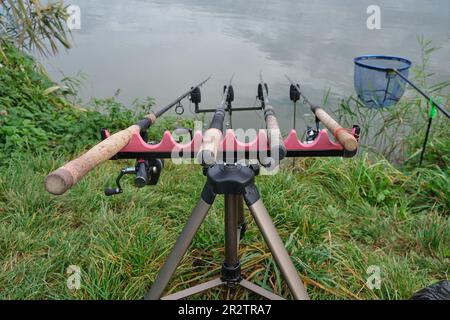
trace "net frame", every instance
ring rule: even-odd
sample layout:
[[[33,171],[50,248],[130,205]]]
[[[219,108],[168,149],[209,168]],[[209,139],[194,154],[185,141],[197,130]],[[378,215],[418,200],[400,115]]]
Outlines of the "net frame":
[[[358,98],[363,102],[366,107],[374,109],[386,108],[396,104],[400,100],[404,93],[406,85],[406,81],[399,76],[393,69],[400,73],[407,78],[409,74],[409,70],[412,64],[410,60],[401,57],[381,55],[364,55],[354,59],[355,68],[354,83]],[[370,64],[375,61],[377,65]],[[387,64],[383,66],[383,61]]]

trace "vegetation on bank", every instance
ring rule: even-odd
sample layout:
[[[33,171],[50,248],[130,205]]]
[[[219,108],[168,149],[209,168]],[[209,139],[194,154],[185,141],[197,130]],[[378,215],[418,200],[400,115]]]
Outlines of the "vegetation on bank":
[[[16,48],[13,41],[1,42],[0,75],[0,299],[141,299],[151,284],[198,198],[205,179],[198,166],[176,166],[167,161],[158,186],[136,189],[127,181],[122,195],[110,198],[103,196],[103,187],[112,184],[119,170],[126,165],[126,161],[108,162],[96,169],[64,196],[56,197],[46,193],[43,186],[44,177],[78,153],[97,142],[101,126],[116,131],[128,126],[152,105],[148,99],[126,108],[114,99],[96,99],[82,107],[72,104],[77,92],[70,79],[57,86],[33,59]],[[313,299],[405,299],[421,288],[448,277],[450,263],[450,178],[449,165],[450,137],[449,126],[438,120],[434,127],[424,168],[416,169],[417,153],[421,146],[425,122],[421,122],[427,108],[414,97],[408,97],[390,114],[380,114],[394,130],[409,124],[408,110],[417,110],[417,126],[402,135],[380,133],[380,137],[400,139],[405,148],[401,163],[394,166],[381,155],[373,153],[369,147],[374,141],[365,141],[366,149],[353,159],[298,159],[293,167],[287,162],[276,176],[256,178],[262,197]],[[223,258],[223,202],[218,198],[169,288],[172,292],[218,276]],[[249,227],[241,248],[244,277],[287,297],[289,293],[250,215],[246,211]],[[342,120],[351,123],[370,124],[352,99],[342,102]],[[67,288],[67,268],[72,265],[81,267],[81,289],[72,291]],[[366,285],[369,266],[379,266],[381,273],[381,289],[370,290]],[[152,139],[160,137],[164,129],[172,129],[182,121],[174,118],[166,118],[150,131]],[[227,298],[227,292],[211,291],[196,298]],[[236,298],[257,298],[247,292],[238,290]],[[388,145],[387,139],[381,145]]]
[[[364,150],[371,154],[385,158],[391,162],[408,170],[409,171],[418,166],[428,121],[429,113],[429,102],[412,89],[406,92],[404,97],[393,107],[382,109],[369,109],[354,97],[342,98],[337,114],[341,122],[349,126],[356,124],[360,125],[362,132],[362,143]],[[434,74],[429,72],[430,57],[437,49],[431,41],[422,37],[418,37],[418,47],[421,51],[421,60],[416,63],[410,71],[410,77],[419,87],[424,88],[432,96],[434,101],[438,101],[442,106],[448,106],[450,101],[450,79],[437,83],[433,79]],[[448,170],[450,166],[450,147],[449,140],[450,128],[448,119],[440,113],[437,118],[433,120],[431,135],[433,140],[427,145],[424,165],[429,166],[437,166]]]
[[[128,179],[123,195],[110,198],[103,196],[103,188],[112,182],[123,163],[109,162],[99,167],[63,197],[55,197],[44,192],[43,181],[45,175],[69,159],[47,153],[31,160],[26,154],[2,169],[0,181],[0,297],[7,299],[141,299],[153,281],[200,194],[204,179],[198,166],[176,166],[167,161],[158,186],[136,190]],[[385,161],[372,163],[363,155],[351,160],[331,159],[310,159],[298,162],[295,171],[286,170],[273,177],[258,177],[257,183],[265,203],[313,299],[405,299],[420,288],[448,277],[450,232],[448,218],[448,177],[438,171],[424,169],[419,178],[403,174]],[[218,276],[223,258],[223,202],[218,198],[169,287],[171,292]],[[248,211],[249,230],[240,249],[244,277],[289,298],[288,292]],[[66,270],[71,264],[81,267],[81,289],[72,291],[66,288]],[[381,271],[381,290],[371,290],[366,286],[367,270],[370,265],[379,266]],[[213,291],[196,298],[225,298],[226,294]],[[257,298],[240,290],[235,298]]]
[[[35,51],[45,56],[58,53],[61,46],[67,49],[71,47],[69,40],[69,31],[66,27],[67,11],[63,1],[46,1],[43,3],[39,0],[0,0],[0,54],[5,60],[6,56],[2,51],[3,44],[12,44],[21,50]]]

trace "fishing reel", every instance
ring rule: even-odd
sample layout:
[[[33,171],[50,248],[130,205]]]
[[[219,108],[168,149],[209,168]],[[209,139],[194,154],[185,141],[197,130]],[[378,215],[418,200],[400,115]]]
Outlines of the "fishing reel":
[[[148,185],[155,185],[158,183],[161,172],[164,166],[163,160],[159,159],[152,159],[146,160],[142,159],[138,159],[135,167],[127,168],[122,169],[120,173],[116,179],[116,188],[106,188],[104,191],[106,196],[111,196],[119,194],[123,192],[120,182],[125,175],[129,175],[134,174],[135,176],[134,183],[136,188],[142,188]]]
[[[304,133],[302,141],[303,140],[306,144],[310,144],[313,143],[318,136],[320,132],[320,120],[316,117],[314,115],[315,120],[314,121],[315,128],[312,124],[307,125],[306,129]]]
[[[307,144],[313,143],[318,136],[320,131],[320,120],[315,116],[315,127],[307,124],[307,128],[304,133],[302,141]],[[300,89],[300,85],[298,84],[291,83],[289,90],[289,96],[290,100],[294,103],[294,128],[296,128],[296,103],[302,98],[302,94]],[[308,104],[306,97],[303,97],[303,101]],[[306,118],[305,121],[306,123]]]
[[[310,144],[314,142],[317,137],[319,133],[319,129],[317,128],[315,129],[311,127],[307,127],[307,128],[304,134],[304,141],[306,144]]]

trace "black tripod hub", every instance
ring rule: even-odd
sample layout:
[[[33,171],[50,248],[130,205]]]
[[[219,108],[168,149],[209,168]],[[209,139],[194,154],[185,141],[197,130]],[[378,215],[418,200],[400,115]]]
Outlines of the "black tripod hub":
[[[259,174],[259,165],[244,166],[237,164],[230,165],[216,164],[216,165],[206,168],[204,173],[207,177],[207,181],[204,189],[202,193],[202,199],[206,202],[212,201],[213,203],[216,194],[224,194],[244,195],[246,200],[248,206],[254,203],[259,199],[259,195],[254,183],[254,177]]]

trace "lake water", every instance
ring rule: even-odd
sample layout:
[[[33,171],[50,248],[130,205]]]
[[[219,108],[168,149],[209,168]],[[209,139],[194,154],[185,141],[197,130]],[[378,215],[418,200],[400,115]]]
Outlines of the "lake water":
[[[73,75],[80,71],[87,75],[81,94],[83,98],[112,96],[117,89],[121,89],[120,100],[128,104],[136,98],[154,97],[158,105],[163,105],[185,91],[192,85],[213,74],[213,78],[202,88],[203,108],[215,107],[221,98],[222,88],[234,72],[235,106],[254,106],[260,70],[269,86],[271,102],[276,109],[283,132],[292,128],[293,109],[288,96],[289,85],[284,77],[284,73],[300,82],[305,94],[315,103],[321,103],[325,91],[329,88],[335,97],[353,94],[353,57],[366,54],[382,54],[403,56],[418,64],[422,60],[417,39],[418,34],[429,38],[442,49],[434,54],[430,64],[430,71],[438,73],[434,81],[449,79],[450,72],[450,0],[411,0],[395,1],[353,0],[327,1],[319,0],[249,1],[177,0],[159,1],[137,0],[73,0],[81,9],[81,30],[73,31],[73,49],[43,61],[56,81],[62,79],[62,74]],[[243,112],[233,116],[234,127],[263,127],[263,119],[254,112]],[[368,30],[366,8],[374,3],[381,7],[381,30]],[[297,114],[299,127],[307,107],[301,106]],[[187,101],[186,114],[190,114]]]

